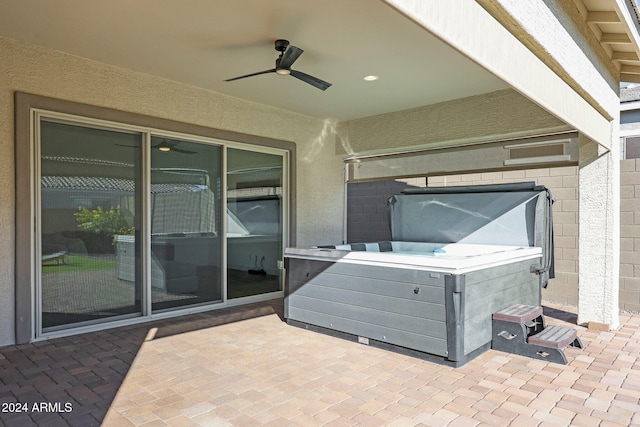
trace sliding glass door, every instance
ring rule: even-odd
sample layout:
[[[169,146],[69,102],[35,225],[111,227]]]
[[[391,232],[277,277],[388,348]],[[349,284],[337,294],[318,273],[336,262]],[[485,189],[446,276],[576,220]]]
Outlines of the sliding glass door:
[[[34,204],[37,215],[34,300],[36,337],[78,327],[101,328],[92,325],[135,317],[145,317],[182,310],[197,311],[246,297],[270,296],[282,291],[282,259],[287,223],[287,151],[138,127],[38,112],[33,141],[37,167],[34,175],[39,182]]]
[[[109,318],[141,314],[141,249],[139,235],[141,220],[141,160],[142,134],[78,126],[50,121],[42,121],[40,125],[40,249],[39,259],[40,281],[40,312],[42,329],[58,329],[73,324],[95,323]],[[126,241],[126,249],[118,246],[120,241]]]
[[[281,290],[281,266],[283,243],[283,155],[229,148],[227,152],[227,292],[230,299],[269,293]]]
[[[151,141],[151,198],[150,202],[151,234],[151,294],[153,311],[206,303],[222,301],[221,260],[221,192],[222,148],[219,146],[157,136],[152,136]]]

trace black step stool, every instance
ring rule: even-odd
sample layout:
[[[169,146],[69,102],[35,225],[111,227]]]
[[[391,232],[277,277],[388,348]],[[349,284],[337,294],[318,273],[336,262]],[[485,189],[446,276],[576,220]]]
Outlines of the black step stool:
[[[567,360],[562,348],[569,347],[582,348],[582,344],[576,333],[575,329],[557,326],[545,326],[542,306],[531,306],[518,304],[507,308],[493,314],[492,327],[493,331],[492,348],[497,350],[561,364],[567,364]]]

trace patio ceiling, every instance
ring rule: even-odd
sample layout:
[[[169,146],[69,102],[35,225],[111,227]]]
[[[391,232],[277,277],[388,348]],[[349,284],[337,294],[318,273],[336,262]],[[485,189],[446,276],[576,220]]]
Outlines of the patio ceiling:
[[[382,1],[362,0],[269,0],[164,1],[142,0],[79,1],[75,0],[31,0],[17,1],[1,0],[0,35],[124,68],[154,75],[228,95],[324,119],[347,120],[411,108],[508,88],[506,84],[402,15]],[[291,77],[268,74],[231,82],[223,82],[228,78],[273,68],[277,53],[272,42],[282,37],[306,51],[292,67],[334,84],[324,92]],[[380,80],[366,83],[363,78],[368,75],[378,75]]]

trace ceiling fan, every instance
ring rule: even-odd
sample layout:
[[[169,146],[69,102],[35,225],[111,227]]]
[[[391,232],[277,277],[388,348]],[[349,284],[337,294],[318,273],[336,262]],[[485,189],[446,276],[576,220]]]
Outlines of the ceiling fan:
[[[330,87],[332,84],[305,73],[290,68],[304,51],[297,47],[290,44],[288,40],[279,39],[275,41],[275,48],[280,54],[275,62],[275,68],[232,78],[225,80],[226,83],[232,81],[269,73],[275,73],[281,75],[290,75],[323,91]]]

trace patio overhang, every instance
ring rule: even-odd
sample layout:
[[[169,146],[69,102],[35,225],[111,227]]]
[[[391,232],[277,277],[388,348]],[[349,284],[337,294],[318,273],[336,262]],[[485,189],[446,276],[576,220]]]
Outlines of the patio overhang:
[[[604,2],[576,1],[575,12],[589,30],[585,37],[597,55],[609,54],[609,70],[598,69],[589,59],[577,43],[561,44],[552,38],[563,33],[567,39],[571,37],[566,30],[560,31],[564,23],[557,20],[552,12],[544,7],[544,2],[521,2],[490,0],[474,2],[455,0],[448,2],[423,2],[412,0],[385,0],[385,1],[505,82],[519,93],[578,131],[586,138],[596,142],[607,150],[612,149],[612,120],[616,117],[619,104],[617,82],[618,78],[635,79],[640,78],[638,52],[640,52],[635,9],[621,0]],[[552,18],[551,23],[536,27],[530,17],[545,13]]]

